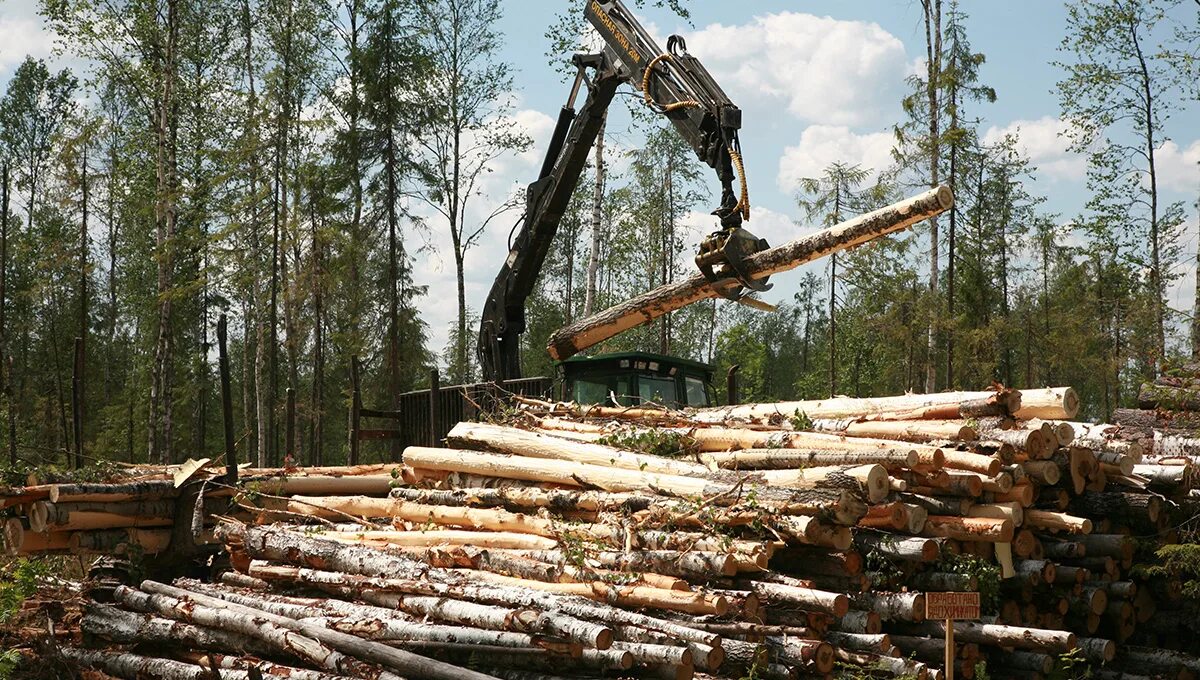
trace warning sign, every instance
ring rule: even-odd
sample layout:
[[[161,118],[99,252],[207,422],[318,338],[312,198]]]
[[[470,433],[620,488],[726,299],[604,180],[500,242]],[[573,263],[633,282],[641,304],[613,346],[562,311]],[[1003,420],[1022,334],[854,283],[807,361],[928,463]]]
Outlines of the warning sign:
[[[926,618],[930,620],[955,620],[976,619],[980,618],[980,594],[976,592],[926,592],[925,596],[926,600]]]

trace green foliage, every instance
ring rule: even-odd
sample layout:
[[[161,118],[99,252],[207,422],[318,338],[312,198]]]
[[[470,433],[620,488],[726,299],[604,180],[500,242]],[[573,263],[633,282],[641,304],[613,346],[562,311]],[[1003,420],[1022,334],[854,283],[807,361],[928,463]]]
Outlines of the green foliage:
[[[975,669],[975,680],[991,680],[988,670],[986,660],[981,660],[976,663]]]
[[[13,676],[22,661],[22,657],[19,650],[11,649],[0,652],[0,680],[7,680]]]
[[[790,420],[792,430],[797,431],[811,431],[814,425],[812,419],[807,416],[807,414],[797,409],[794,412]]]
[[[645,428],[632,430],[621,430],[599,438],[596,443],[620,449],[658,456],[671,458],[695,454],[697,449],[695,440],[686,434],[659,428]]]
[[[35,595],[42,580],[53,572],[48,562],[25,558],[19,558],[8,566],[0,577],[0,623],[8,621],[18,612],[25,601]]]
[[[1182,582],[1184,597],[1200,603],[1200,544],[1188,543],[1186,544],[1170,544],[1161,546],[1156,552],[1157,563],[1135,565],[1134,570],[1142,578],[1163,577],[1178,579]]]
[[[984,615],[990,615],[998,612],[1000,603],[1000,592],[1001,572],[997,564],[974,555],[960,554],[944,556],[938,563],[938,570],[946,572],[974,576],[977,580],[981,603],[981,610]]]
[[[1053,668],[1048,676],[1048,680],[1077,680],[1091,676],[1090,669],[1082,649],[1077,648],[1058,655]]]

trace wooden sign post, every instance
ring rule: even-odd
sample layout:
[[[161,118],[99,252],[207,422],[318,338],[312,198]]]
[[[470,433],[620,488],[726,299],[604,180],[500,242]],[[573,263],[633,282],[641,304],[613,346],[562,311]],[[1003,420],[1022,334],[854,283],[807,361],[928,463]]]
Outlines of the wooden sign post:
[[[945,628],[945,680],[953,680],[955,652],[953,621],[958,620],[971,620],[980,618],[980,594],[976,592],[926,592],[925,596],[926,600],[926,620],[943,620]]]

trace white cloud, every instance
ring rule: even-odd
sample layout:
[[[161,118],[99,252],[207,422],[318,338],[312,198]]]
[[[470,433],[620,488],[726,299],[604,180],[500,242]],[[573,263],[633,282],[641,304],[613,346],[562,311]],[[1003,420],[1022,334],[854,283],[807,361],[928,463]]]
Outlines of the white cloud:
[[[1159,185],[1167,189],[1182,192],[1189,196],[1194,196],[1200,189],[1200,140],[1196,140],[1186,147],[1180,147],[1175,141],[1168,141],[1156,150],[1156,162]]]
[[[8,74],[22,62],[27,55],[36,58],[45,58],[51,56],[56,37],[47,27],[37,12],[36,2],[29,0],[0,0],[0,4],[4,7],[3,16],[0,16],[0,75]]]
[[[1078,181],[1084,178],[1086,170],[1086,159],[1081,155],[1068,150],[1069,140],[1061,135],[1069,128],[1067,123],[1055,117],[1046,116],[1035,120],[1016,120],[1003,127],[992,126],[985,132],[983,140],[985,144],[993,144],[1002,140],[1006,135],[1011,134],[1018,138],[1018,147],[1032,162],[1043,176],[1053,180]]]
[[[779,161],[777,184],[780,190],[790,195],[795,193],[802,179],[819,176],[827,166],[835,162],[857,165],[876,173],[891,164],[892,134],[885,132],[858,134],[845,127],[821,125],[813,125],[804,130],[798,143],[785,148]]]
[[[714,23],[686,36],[690,53],[697,55],[740,107],[776,111],[782,104],[790,114],[803,120],[840,125],[879,124],[897,105],[904,79],[911,69],[902,42],[875,23],[840,20],[792,11],[756,16],[748,23],[731,27]]]

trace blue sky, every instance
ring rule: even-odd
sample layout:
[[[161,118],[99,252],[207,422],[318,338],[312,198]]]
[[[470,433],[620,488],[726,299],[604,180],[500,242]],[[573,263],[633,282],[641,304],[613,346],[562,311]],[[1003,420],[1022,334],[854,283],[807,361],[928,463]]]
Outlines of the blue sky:
[[[657,37],[679,32],[744,112],[742,139],[754,207],[750,229],[777,244],[807,231],[795,206],[795,181],[837,160],[877,167],[887,162],[891,125],[902,117],[899,102],[906,90],[905,77],[921,66],[925,46],[918,0],[811,0],[807,2],[693,0],[691,26],[664,10],[648,8],[638,14]],[[1052,66],[1065,26],[1065,8],[1059,1],[1010,0],[985,2],[965,0],[969,36],[975,50],[988,55],[980,79],[997,90],[997,102],[974,107],[989,137],[1019,129],[1023,148],[1040,168],[1034,192],[1047,196],[1046,210],[1070,219],[1086,201],[1083,160],[1066,152],[1055,86],[1061,72]],[[545,29],[565,6],[581,12],[582,3],[559,0],[508,0],[499,28],[506,36],[501,56],[515,66],[513,123],[523,126],[536,141],[533,150],[498,162],[475,209],[482,216],[511,191],[533,179],[567,86],[548,63]],[[1183,242],[1186,259],[1195,258],[1198,227],[1193,205],[1200,190],[1200,105],[1173,116],[1167,131],[1171,140],[1160,152],[1166,199],[1187,201],[1189,216]],[[434,291],[421,305],[430,326],[432,348],[441,349],[454,310],[443,302],[453,289],[454,272],[443,227],[433,222],[427,231],[410,235],[428,246],[416,254],[415,277]],[[53,40],[36,16],[36,0],[0,0],[0,87],[26,52],[49,57]],[[503,257],[510,219],[500,220],[467,259],[468,303],[478,308]],[[1171,290],[1170,304],[1178,310],[1192,308],[1191,261],[1179,265],[1183,280]],[[627,117],[619,104],[610,132],[614,151],[635,147],[638,138],[621,130]],[[800,273],[777,276],[772,301],[789,300]],[[688,219],[696,239],[712,225],[708,203]],[[1195,21],[1193,9],[1186,3],[1180,16]],[[619,155],[609,155],[619,169]]]

